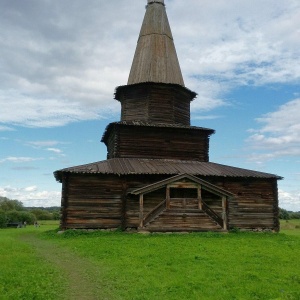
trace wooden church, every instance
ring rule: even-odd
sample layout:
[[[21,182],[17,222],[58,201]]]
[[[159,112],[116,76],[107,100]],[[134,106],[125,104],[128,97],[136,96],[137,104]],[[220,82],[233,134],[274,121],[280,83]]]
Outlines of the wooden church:
[[[101,141],[107,146],[107,160],[68,168],[54,172],[56,180],[62,183],[61,214],[61,229],[108,229],[119,228],[123,230],[132,229],[154,232],[199,231],[226,231],[232,228],[238,228],[242,230],[279,230],[277,180],[282,178],[276,175],[209,162],[209,140],[214,130],[190,125],[190,104],[197,94],[185,87],[176,52],[165,8],[164,0],[148,0],[146,11],[139,37],[127,85],[116,87],[115,99],[121,102],[121,121],[108,124]]]

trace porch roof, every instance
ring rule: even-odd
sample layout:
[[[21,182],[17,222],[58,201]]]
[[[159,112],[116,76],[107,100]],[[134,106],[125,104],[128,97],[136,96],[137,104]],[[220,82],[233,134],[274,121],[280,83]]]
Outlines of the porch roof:
[[[135,189],[128,191],[128,193],[136,195],[144,194],[149,193],[156,190],[168,185],[168,184],[175,183],[183,179],[188,179],[193,182],[201,185],[204,189],[209,191],[220,196],[234,197],[234,194],[218,187],[206,181],[192,175],[186,174],[180,174],[175,176],[174,176],[158,182],[151,184]]]

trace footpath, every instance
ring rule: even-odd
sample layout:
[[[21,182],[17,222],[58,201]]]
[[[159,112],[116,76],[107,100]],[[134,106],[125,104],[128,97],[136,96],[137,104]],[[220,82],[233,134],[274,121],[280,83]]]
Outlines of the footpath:
[[[99,284],[99,278],[101,278],[101,270],[98,268],[88,260],[73,253],[69,249],[58,246],[46,240],[41,240],[33,234],[26,234],[21,236],[21,240],[31,245],[38,256],[54,265],[62,274],[67,281],[68,285],[66,288],[66,295],[62,295],[61,299],[74,300],[98,300],[113,299],[108,295],[103,295],[101,292],[101,287]]]

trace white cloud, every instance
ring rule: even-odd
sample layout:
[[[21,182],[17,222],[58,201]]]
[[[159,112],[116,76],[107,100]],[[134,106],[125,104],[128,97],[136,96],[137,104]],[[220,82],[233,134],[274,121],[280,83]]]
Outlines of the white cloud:
[[[14,131],[14,128],[13,128],[9,126],[4,126],[0,125],[0,131]]]
[[[31,141],[27,142],[27,144],[32,146],[35,147],[39,148],[42,147],[50,147],[55,146],[62,143],[62,142],[57,141],[53,140],[46,140],[42,141]]]
[[[17,163],[23,163],[30,162],[38,160],[41,160],[42,158],[23,157],[7,157],[5,158],[1,160],[0,159],[0,163],[8,162]]]
[[[269,0],[240,1],[234,0],[229,2],[224,0],[212,1],[205,0],[200,3],[191,0],[187,6],[186,1],[181,3],[177,0],[171,9],[177,16],[175,26],[179,33],[178,51],[184,62],[183,67],[184,72],[190,74],[198,74],[202,76],[211,76],[218,81],[229,81],[233,85],[252,83],[259,85],[266,83],[297,81],[300,75],[300,66],[296,63],[299,53],[300,5],[294,1],[276,2]]]
[[[66,156],[61,149],[55,148],[47,148],[46,150],[54,153],[62,157]],[[51,157],[50,159],[52,159]]]
[[[279,197],[279,206],[282,208],[293,211],[300,211],[300,190],[290,191],[292,192],[287,192],[283,190],[279,189],[278,191]]]
[[[300,156],[300,98],[288,102],[279,107],[277,111],[268,113],[257,119],[258,123],[263,125],[259,130],[250,130],[255,133],[250,136],[247,141],[258,152],[253,154],[250,160],[255,161],[263,161],[285,156],[291,156],[296,157]]]
[[[23,189],[25,190],[23,191],[28,192],[33,192],[37,190],[37,186],[30,186]]]
[[[55,206],[60,206],[61,191],[50,191],[42,190],[41,192],[37,186],[22,187],[20,188],[9,186],[4,187],[0,187],[0,195],[11,199],[15,199],[21,201],[25,207],[36,206],[44,207]]]
[[[0,77],[0,106],[0,130],[10,130],[12,125],[32,127],[48,127],[61,126],[73,122],[103,118],[110,114],[119,114],[119,102],[112,100],[115,86],[126,84],[135,47],[144,12],[144,4],[126,0],[113,1],[99,0],[91,0],[87,3],[77,0],[56,1],[55,3],[44,0],[36,1],[29,0],[16,4],[8,0],[2,8],[3,16],[0,20],[1,33],[0,42],[0,62],[2,66]],[[271,0],[233,1],[221,0],[214,1],[206,0],[173,0],[166,4],[178,54],[187,87],[198,92],[199,96],[192,104],[193,111],[208,111],[226,104],[224,94],[234,87],[250,84],[260,85],[268,83],[291,83],[300,79],[300,67],[298,60],[300,53],[299,37],[300,19],[300,3],[293,0],[277,1]]]

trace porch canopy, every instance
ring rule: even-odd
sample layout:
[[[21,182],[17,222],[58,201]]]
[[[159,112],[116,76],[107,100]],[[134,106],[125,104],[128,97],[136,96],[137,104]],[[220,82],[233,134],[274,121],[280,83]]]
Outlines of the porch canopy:
[[[199,178],[189,174],[180,174],[139,188],[128,190],[128,194],[139,195],[140,215],[139,213],[140,228],[144,227],[164,210],[175,210],[179,208],[186,211],[194,210],[203,211],[213,220],[217,223],[225,230],[227,230],[227,202],[229,199],[234,197],[234,194]],[[166,198],[151,211],[144,214],[144,195],[165,187]],[[202,194],[204,191],[208,192],[215,196],[219,197],[222,205],[222,211],[221,215],[213,210],[206,202]],[[187,190],[189,189],[195,191],[194,196],[178,196],[177,190]]]

